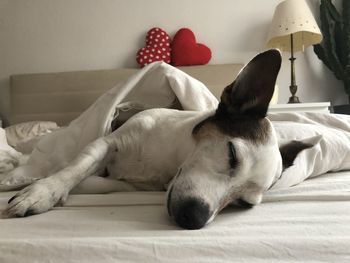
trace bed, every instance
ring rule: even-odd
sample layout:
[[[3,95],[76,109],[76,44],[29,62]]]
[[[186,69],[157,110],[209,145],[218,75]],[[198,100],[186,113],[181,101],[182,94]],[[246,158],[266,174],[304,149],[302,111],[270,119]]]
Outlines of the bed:
[[[176,226],[169,218],[164,206],[165,192],[142,192],[78,195],[71,195],[64,207],[57,207],[44,214],[24,218],[0,219],[0,262],[190,262],[278,262],[282,261],[345,262],[350,261],[350,172],[346,171],[326,174],[306,181],[288,189],[272,190],[265,194],[262,204],[252,209],[247,210],[229,206],[217,217],[213,223],[200,230],[184,230]],[[11,77],[11,99],[12,109],[11,124],[40,120],[52,121],[61,126],[66,125],[83,111],[100,95],[118,82],[125,81],[131,74],[135,73],[136,69],[116,69],[113,70],[16,75]],[[239,71],[242,65],[238,64],[212,65],[181,68],[186,72],[203,82],[217,96]],[[15,192],[0,192],[0,213],[6,206],[7,201]]]

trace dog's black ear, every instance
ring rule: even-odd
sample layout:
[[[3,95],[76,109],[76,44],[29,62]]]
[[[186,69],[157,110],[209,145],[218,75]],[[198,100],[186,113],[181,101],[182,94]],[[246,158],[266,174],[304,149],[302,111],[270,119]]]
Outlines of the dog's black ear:
[[[279,149],[281,154],[283,167],[283,170],[293,165],[295,159],[300,152],[306,149],[310,148],[314,146],[314,144],[294,140],[290,142],[281,146],[280,147]]]
[[[217,112],[218,114],[241,115],[249,115],[252,117],[262,118],[266,116],[268,106],[273,94],[276,80],[281,64],[281,55],[279,51],[275,49],[272,49],[259,54],[250,61],[241,71],[234,82],[225,88],[221,96],[221,101]]]

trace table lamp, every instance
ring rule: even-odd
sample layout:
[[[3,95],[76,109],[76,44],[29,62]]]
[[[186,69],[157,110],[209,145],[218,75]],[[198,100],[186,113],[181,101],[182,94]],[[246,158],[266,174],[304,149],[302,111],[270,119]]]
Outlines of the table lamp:
[[[291,63],[291,80],[290,91],[292,95],[289,99],[288,103],[300,103],[300,99],[296,96],[297,88],[295,76],[295,71],[294,60],[295,62],[294,52],[303,51],[306,47],[322,42],[322,34],[307,3],[303,0],[285,0],[277,5],[274,14],[268,37],[267,48],[277,48],[283,51],[290,51],[291,55],[290,59]]]

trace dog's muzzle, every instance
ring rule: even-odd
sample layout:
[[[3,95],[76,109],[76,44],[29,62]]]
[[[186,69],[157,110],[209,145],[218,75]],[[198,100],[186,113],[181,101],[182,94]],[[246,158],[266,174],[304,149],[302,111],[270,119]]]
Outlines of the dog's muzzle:
[[[174,202],[171,201],[172,193],[173,188],[171,188],[168,195],[167,206],[169,216],[173,218],[178,226],[183,228],[192,230],[193,229],[199,229],[205,226],[209,219],[211,215],[209,205],[200,199],[194,198],[188,198]]]

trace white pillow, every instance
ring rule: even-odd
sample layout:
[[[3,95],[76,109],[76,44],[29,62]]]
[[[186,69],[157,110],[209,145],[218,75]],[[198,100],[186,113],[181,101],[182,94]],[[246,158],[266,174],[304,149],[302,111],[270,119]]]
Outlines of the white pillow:
[[[51,132],[59,128],[57,124],[55,122],[47,121],[32,121],[30,122],[26,122],[13,125],[6,128],[5,127],[7,141],[10,146],[15,147],[21,142],[27,141],[39,136],[41,136]]]

